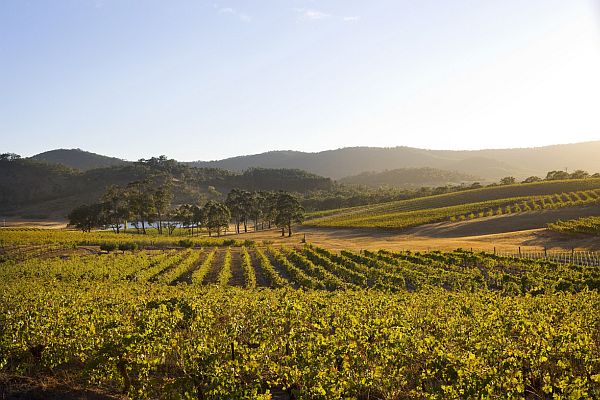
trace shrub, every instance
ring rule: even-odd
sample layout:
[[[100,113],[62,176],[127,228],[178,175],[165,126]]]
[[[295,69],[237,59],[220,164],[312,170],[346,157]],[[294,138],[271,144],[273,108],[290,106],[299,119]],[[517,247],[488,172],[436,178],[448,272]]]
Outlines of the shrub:
[[[106,242],[100,244],[100,250],[109,252],[113,251],[117,249],[117,244],[108,242],[107,244]]]
[[[194,246],[194,242],[192,240],[188,239],[183,239],[179,241],[178,244],[180,247],[189,248],[193,247]]]
[[[127,251],[135,251],[138,247],[137,243],[133,242],[122,242],[124,243],[119,243],[118,248],[119,250],[124,252]]]

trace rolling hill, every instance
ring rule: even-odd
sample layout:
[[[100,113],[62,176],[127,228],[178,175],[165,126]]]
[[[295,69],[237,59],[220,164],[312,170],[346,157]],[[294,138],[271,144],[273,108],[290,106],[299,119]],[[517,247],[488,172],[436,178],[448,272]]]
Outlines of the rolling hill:
[[[52,164],[60,164],[78,170],[85,171],[97,168],[125,165],[127,162],[118,158],[110,157],[78,149],[57,149],[38,154],[31,157],[34,160]]]
[[[467,220],[487,216],[511,214],[544,209],[552,209],[566,207],[600,206],[600,178],[591,179],[537,182],[537,183],[496,186],[399,201],[313,213],[307,223],[312,226],[358,228],[382,228],[401,229],[435,222]]]
[[[524,178],[531,175],[543,176],[550,170],[581,169],[593,172],[600,171],[600,160],[597,156],[600,152],[600,141],[584,143],[565,144],[533,148],[499,149],[464,151],[430,150],[406,147],[383,148],[369,147],[355,147],[311,153],[292,151],[274,151],[253,155],[236,157],[215,161],[197,161],[189,164],[200,167],[213,167],[236,171],[241,171],[253,167],[280,168],[297,168],[335,179],[356,175],[368,171],[381,171],[402,168],[415,168],[428,167],[449,170],[476,175],[489,180],[496,180],[504,176],[512,175],[518,178]]]
[[[412,188],[426,186],[440,186],[450,184],[457,184],[465,182],[473,182],[481,179],[473,175],[427,167],[421,168],[403,168],[378,172],[366,172],[356,175],[340,179],[339,182],[345,184],[363,185],[376,188],[384,186],[404,188]]]
[[[297,151],[272,151],[259,154],[239,156],[220,160],[184,162],[189,166],[203,168],[216,168],[236,172],[242,172],[250,168],[285,169],[299,169],[321,176],[338,179],[354,176],[367,172],[382,172],[388,170],[412,168],[432,168],[456,172],[478,177],[483,181],[492,182],[506,176],[515,176],[518,180],[532,175],[543,176],[549,171],[567,169],[571,171],[578,169],[594,172],[600,171],[600,140],[586,143],[564,144],[532,148],[492,149],[465,151],[433,150],[405,147],[382,148],[374,147],[354,147],[310,153]],[[38,154],[30,158],[39,161],[63,165],[82,171],[98,168],[126,164],[128,161],[76,149],[58,149]]]
[[[63,218],[70,210],[79,205],[97,201],[109,185],[124,186],[131,182],[147,179],[159,183],[172,182],[175,204],[201,202],[211,198],[219,199],[233,188],[252,190],[283,190],[303,193],[309,191],[330,190],[334,184],[330,179],[318,176],[304,171],[284,169],[250,169],[241,174],[224,170],[205,168],[192,168],[172,160],[157,163],[151,162],[138,162],[84,171],[75,170],[60,164],[50,164],[28,159],[0,160],[0,215],[39,219],[48,218]]]

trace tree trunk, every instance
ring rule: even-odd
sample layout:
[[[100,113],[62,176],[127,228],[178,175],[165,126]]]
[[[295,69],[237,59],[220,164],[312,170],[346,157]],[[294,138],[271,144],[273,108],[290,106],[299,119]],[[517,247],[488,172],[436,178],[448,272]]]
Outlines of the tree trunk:
[[[281,236],[284,237],[285,235],[285,229],[283,226],[281,229]]]
[[[145,223],[144,218],[142,218],[142,231],[144,235],[146,234]]]
[[[291,224],[288,224],[288,237],[291,237],[292,235]]]
[[[244,233],[247,233],[247,220],[248,219],[244,218]]]

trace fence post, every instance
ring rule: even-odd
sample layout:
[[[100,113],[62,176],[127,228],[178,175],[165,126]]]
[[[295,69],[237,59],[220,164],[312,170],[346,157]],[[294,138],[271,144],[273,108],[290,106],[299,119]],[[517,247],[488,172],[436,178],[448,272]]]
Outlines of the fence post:
[[[521,247],[519,245],[518,250],[519,258],[523,258],[522,257]]]

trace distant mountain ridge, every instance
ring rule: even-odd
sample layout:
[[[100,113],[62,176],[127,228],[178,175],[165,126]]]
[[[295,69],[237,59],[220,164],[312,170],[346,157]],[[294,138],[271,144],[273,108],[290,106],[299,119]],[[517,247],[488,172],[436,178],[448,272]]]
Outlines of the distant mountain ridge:
[[[593,172],[600,171],[600,141],[566,144],[529,148],[472,150],[430,150],[406,147],[383,148],[369,147],[355,147],[311,153],[292,151],[275,151],[214,161],[198,161],[187,164],[200,167],[213,167],[236,171],[241,171],[254,167],[277,168],[296,168],[335,179],[356,175],[368,171],[376,172],[401,168],[417,168],[428,167],[455,171],[480,176],[489,180],[496,180],[504,176],[512,175],[518,178],[524,178],[531,175],[544,176],[549,170],[581,169]]]
[[[350,147],[311,153],[287,150],[281,151],[273,151],[212,161],[184,162],[195,167],[224,169],[235,172],[240,172],[253,168],[278,168],[298,169],[322,176],[337,179],[353,176],[369,171],[378,172],[403,168],[422,168],[427,167],[477,176],[489,181],[495,181],[504,176],[515,176],[518,180],[532,175],[543,176],[550,170],[571,170],[581,169],[591,172],[600,172],[600,141],[564,144],[530,148],[467,150],[431,150],[406,147],[381,148],[373,147]],[[33,159],[56,164],[61,164],[84,171],[95,168],[120,165],[125,165],[127,161],[84,151],[79,149],[67,150],[61,149],[50,151],[33,156]]]

